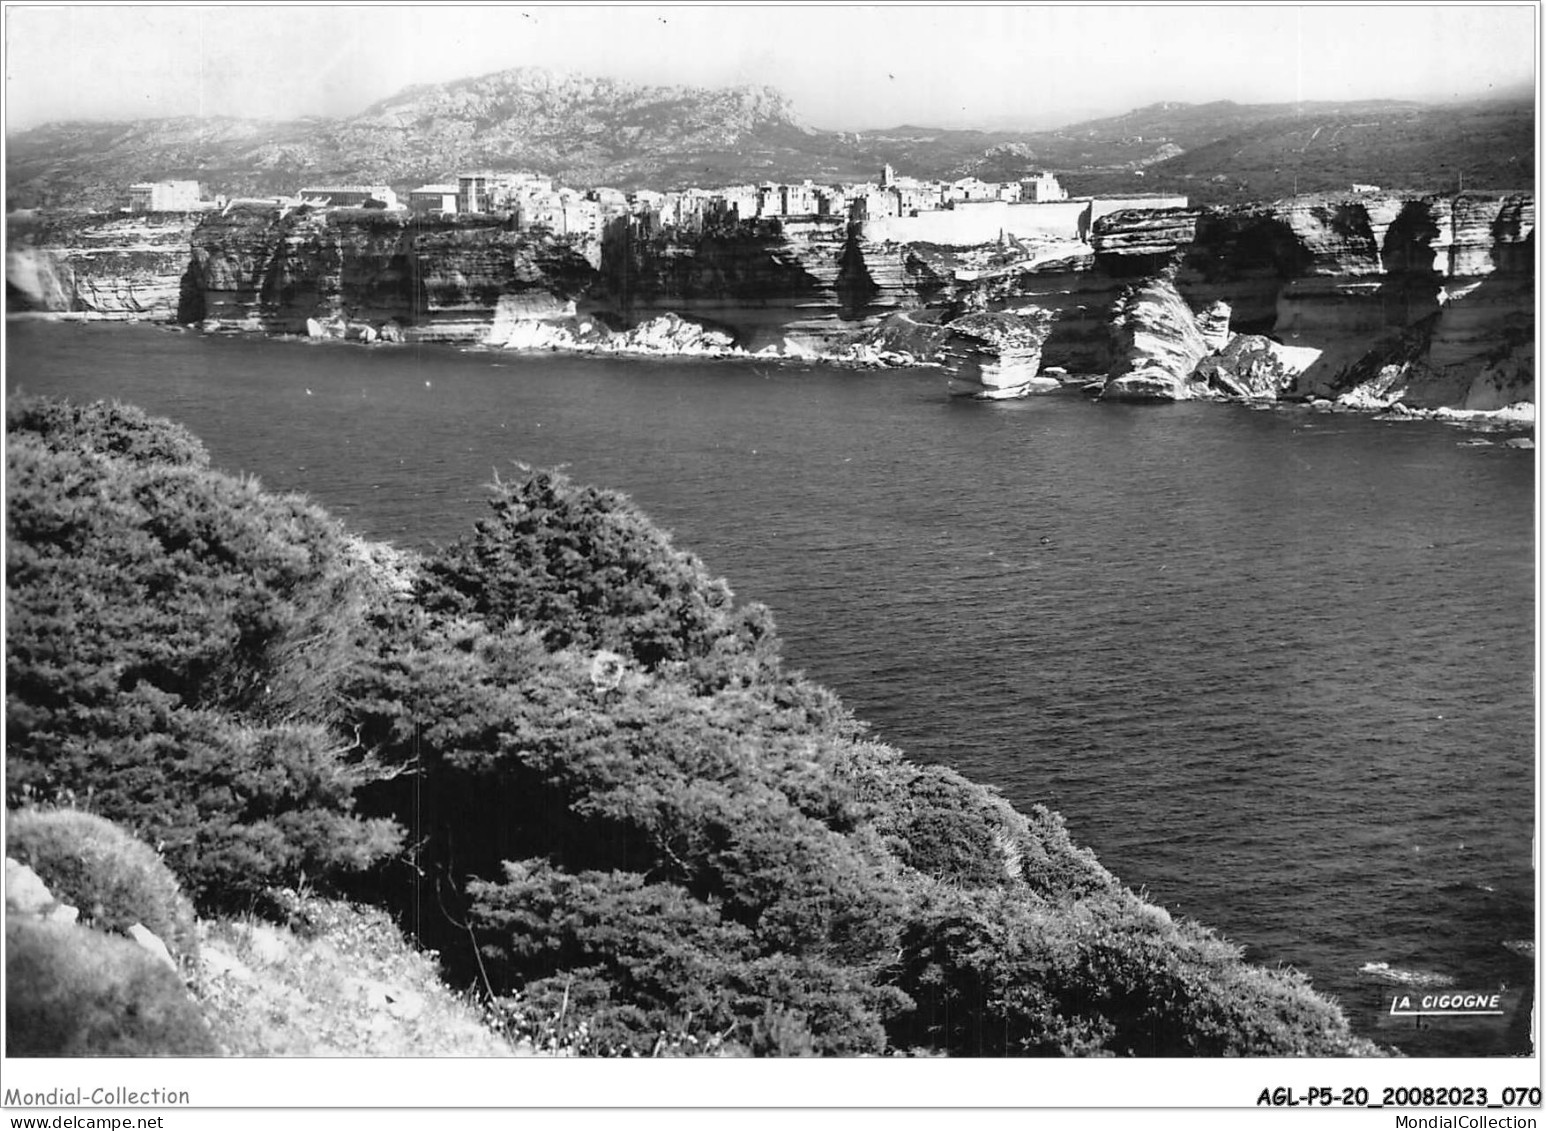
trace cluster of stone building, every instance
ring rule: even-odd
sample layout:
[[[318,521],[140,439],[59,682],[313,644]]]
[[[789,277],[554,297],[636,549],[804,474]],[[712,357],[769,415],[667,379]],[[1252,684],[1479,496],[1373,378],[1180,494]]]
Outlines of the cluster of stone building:
[[[909,215],[975,201],[1065,200],[1068,196],[1051,173],[1038,173],[1024,181],[994,185],[971,177],[951,182],[898,177],[888,164],[876,184],[774,183],[664,192],[602,188],[582,191],[555,186],[550,178],[525,173],[462,175],[455,184],[425,186],[410,193],[407,208],[420,212],[508,212],[516,215],[518,227],[547,226],[559,234],[582,232],[624,214],[656,216],[663,227],[695,229],[713,222],[796,216],[828,216],[856,220]]]
[[[1085,241],[1096,218],[1115,210],[1187,207],[1187,197],[1146,195],[1106,198],[1070,198],[1052,172],[1034,172],[1009,182],[985,182],[971,176],[951,181],[901,177],[888,164],[876,181],[856,184],[767,183],[667,192],[605,188],[577,189],[556,184],[552,177],[526,172],[477,172],[413,189],[403,198],[389,185],[342,184],[305,186],[291,197],[201,200],[197,181],[167,181],[130,187],[132,211],[188,211],[239,206],[374,209],[429,216],[472,214],[508,216],[515,229],[599,240],[614,221],[627,216],[645,232],[697,233],[745,221],[781,219],[816,230],[852,223],[861,225],[864,236],[877,240],[969,246],[1007,237]]]
[[[919,213],[990,201],[1012,203],[1066,201],[1067,195],[1052,173],[1040,172],[1009,183],[991,183],[972,178],[927,181],[898,176],[888,164],[876,184],[766,183],[671,192],[601,188],[582,190],[556,185],[551,177],[529,173],[468,173],[450,181],[416,187],[402,200],[390,186],[345,184],[302,187],[293,197],[252,200],[202,199],[197,181],[171,181],[131,185],[130,211],[190,211],[226,208],[231,203],[307,204],[316,207],[374,208],[428,215],[501,213],[511,215],[519,229],[545,228],[559,235],[599,234],[612,219],[628,215],[647,217],[661,228],[699,230],[713,223],[777,217],[827,216],[856,221],[914,216]]]

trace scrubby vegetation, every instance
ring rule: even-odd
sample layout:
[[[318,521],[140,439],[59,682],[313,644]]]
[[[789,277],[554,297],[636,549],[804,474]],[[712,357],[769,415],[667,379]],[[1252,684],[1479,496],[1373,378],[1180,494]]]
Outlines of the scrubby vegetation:
[[[401,833],[389,820],[363,820],[352,813],[353,791],[370,772],[341,729],[337,685],[350,656],[351,629],[363,602],[349,541],[334,521],[300,498],[267,495],[255,484],[210,471],[203,448],[182,429],[121,406],[64,407],[48,402],[12,402],[7,420],[8,803],[83,803],[157,846],[197,904],[233,908],[252,905],[268,888],[364,866],[398,849]]]
[[[11,802],[75,800],[155,843],[203,914],[241,909],[294,918],[275,890],[304,881],[391,909],[405,929],[441,956],[448,978],[479,993],[489,1022],[511,1040],[587,1054],[1332,1055],[1374,1051],[1298,976],[1247,966],[1235,948],[1129,893],[1041,807],[1025,813],[945,767],[919,767],[867,735],[832,695],[785,668],[769,611],[745,605],[620,496],[538,470],[493,486],[490,515],[460,542],[418,560],[363,548],[312,506],[212,472],[181,432],[125,409],[23,405],[9,417]]]
[[[510,1042],[486,1022],[487,1006],[470,993],[446,987],[434,956],[413,945],[384,910],[287,890],[275,901],[287,911],[285,925],[242,916],[205,922],[203,960],[193,987],[216,1042],[230,1056],[486,1057],[551,1053],[556,1047]]]
[[[72,924],[11,920],[6,922],[6,1053],[11,1056],[44,1057],[97,1056],[210,1056],[218,1049],[200,1010],[177,975],[130,940]]]
[[[139,923],[159,938],[178,962],[191,961],[197,955],[197,934],[192,906],[182,893],[174,875],[150,847],[103,818],[82,811],[65,809],[48,811],[24,810],[8,815],[5,840],[6,855],[33,869],[57,899],[78,909],[84,922],[101,930],[122,933]]]

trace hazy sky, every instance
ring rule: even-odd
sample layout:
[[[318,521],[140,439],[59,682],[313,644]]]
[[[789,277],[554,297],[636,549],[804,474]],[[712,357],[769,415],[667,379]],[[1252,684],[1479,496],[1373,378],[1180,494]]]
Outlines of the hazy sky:
[[[859,129],[907,123],[960,126],[1074,120],[1162,101],[1399,98],[1440,101],[1533,82],[1536,4],[1124,5],[821,5],[360,5],[6,5],[6,129],[11,132],[53,120],[202,114],[276,118],[352,114],[412,83],[441,82],[527,64],[659,84],[771,84],[790,96],[801,119],[813,127]]]

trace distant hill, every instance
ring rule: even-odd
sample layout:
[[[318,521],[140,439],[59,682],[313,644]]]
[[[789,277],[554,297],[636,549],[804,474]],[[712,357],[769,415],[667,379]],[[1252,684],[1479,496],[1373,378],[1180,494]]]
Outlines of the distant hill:
[[[210,193],[273,194],[320,182],[388,183],[401,190],[475,169],[541,170],[575,186],[679,188],[775,180],[855,181],[873,178],[884,163],[917,177],[1010,179],[1030,169],[1053,169],[1076,192],[1184,191],[1201,202],[1288,194],[1298,177],[1301,189],[1344,188],[1354,180],[1426,192],[1452,188],[1459,178],[1476,187],[1528,187],[1533,180],[1535,120],[1533,100],[1496,100],[1444,107],[1398,102],[1246,105],[1159,103],[1116,116],[1038,132],[946,129],[907,125],[871,132],[820,131],[801,124],[786,97],[770,87],[700,88],[641,86],[529,67],[454,82],[411,87],[349,118],[272,121],[183,118],[118,123],[76,122],[46,125],[8,137],[7,207],[115,208],[125,202],[127,185],[139,180],[198,179]]]
[[[1147,115],[1145,143],[1165,135],[1182,151],[1143,168],[1142,184],[1150,191],[1186,192],[1200,203],[1218,203],[1238,199],[1270,199],[1302,192],[1346,191],[1354,181],[1416,192],[1452,191],[1457,188],[1533,190],[1535,161],[1535,107],[1533,101],[1491,100],[1442,107],[1402,102],[1319,103],[1281,106],[1232,107],[1228,103],[1184,108],[1173,115]],[[1064,162],[1070,191],[1086,193],[1120,191],[1133,185],[1133,171],[1089,164],[1074,173],[1072,162]],[[1087,125],[1107,127],[1121,118]],[[1106,128],[1095,135],[1104,142]]]

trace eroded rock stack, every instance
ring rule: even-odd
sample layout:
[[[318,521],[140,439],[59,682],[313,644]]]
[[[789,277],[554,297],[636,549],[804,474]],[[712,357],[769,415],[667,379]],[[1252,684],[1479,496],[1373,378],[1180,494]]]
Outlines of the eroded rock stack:
[[[1102,400],[1144,401],[1188,399],[1196,394],[1190,381],[1194,368],[1211,351],[1189,307],[1169,278],[1151,278],[1128,289],[1120,303],[1112,327],[1116,342],[1117,360],[1101,393]]]
[[[941,351],[953,394],[989,397],[1019,396],[1038,385],[1055,388],[1060,381],[1039,375],[1042,349],[1055,318],[1051,312],[1032,307],[1011,311],[967,313],[945,325],[946,337]]]

